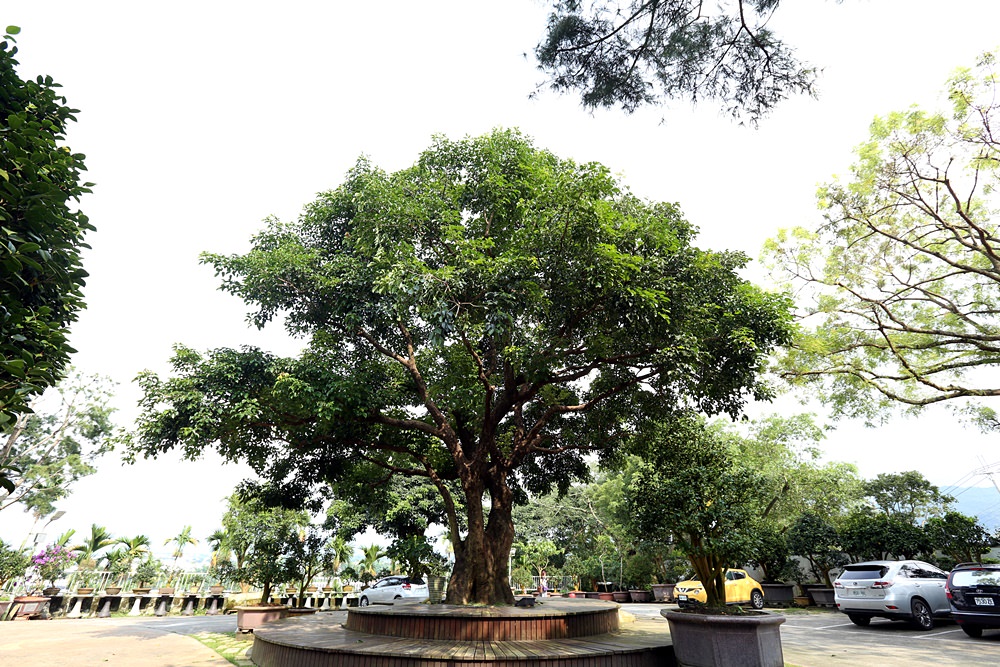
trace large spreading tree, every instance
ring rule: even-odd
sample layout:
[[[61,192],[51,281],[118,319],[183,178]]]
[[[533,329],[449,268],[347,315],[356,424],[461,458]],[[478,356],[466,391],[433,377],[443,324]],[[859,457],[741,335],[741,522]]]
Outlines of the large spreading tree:
[[[916,408],[954,399],[971,400],[1000,396],[1000,386],[993,372],[1000,363],[1000,202],[997,187],[1000,182],[1000,101],[995,54],[985,54],[974,68],[959,70],[948,82],[949,113],[931,113],[915,108],[878,118],[871,125],[871,139],[856,150],[858,158],[848,178],[823,186],[818,196],[826,221],[815,230],[801,228],[783,232],[767,246],[777,268],[784,273],[802,305],[802,332],[782,366],[785,377],[818,393],[838,414],[872,418],[899,404]],[[991,426],[999,424],[994,411],[982,413]]]
[[[76,112],[58,92],[59,85],[48,76],[22,79],[17,72],[16,47],[11,36],[20,31],[11,25],[0,45],[0,237],[0,429],[6,430],[17,415],[28,412],[31,398],[56,383],[65,372],[72,349],[68,342],[68,328],[84,305],[81,289],[87,274],[82,267],[80,251],[88,247],[82,239],[94,227],[75,205],[92,184],[81,181],[85,157],[65,146],[65,132]]]
[[[578,164],[537,148],[517,131],[497,130],[486,136],[455,141],[438,137],[412,167],[390,174],[361,159],[338,188],[320,195],[293,224],[272,220],[245,255],[205,257],[223,279],[223,288],[253,305],[251,320],[259,326],[283,316],[290,332],[308,338],[308,346],[298,358],[280,358],[252,348],[222,349],[203,354],[181,347],[175,351],[173,377],[139,376],[144,395],[136,431],[125,439],[133,455],[153,456],[176,447],[192,458],[214,445],[226,458],[245,460],[295,501],[352,473],[358,464],[381,469],[372,491],[390,475],[411,476],[432,482],[442,496],[456,559],[447,592],[450,603],[512,603],[506,565],[514,537],[511,509],[528,497],[588,476],[587,455],[614,459],[647,415],[665,417],[683,409],[737,415],[748,399],[768,397],[760,374],[765,356],[790,335],[787,302],[739,278],[747,259],[741,253],[703,251],[690,244],[696,232],[673,204],[644,202],[632,195],[599,163]],[[450,491],[453,480],[461,487],[461,504]]]
[[[541,70],[550,76],[549,85],[556,90],[578,92],[585,107],[620,107],[629,113],[646,104],[661,104],[671,99],[714,100],[731,116],[754,123],[791,94],[811,94],[818,70],[800,61],[792,48],[767,26],[781,0],[722,0],[709,6],[699,0],[553,0],[546,33],[535,52]]]

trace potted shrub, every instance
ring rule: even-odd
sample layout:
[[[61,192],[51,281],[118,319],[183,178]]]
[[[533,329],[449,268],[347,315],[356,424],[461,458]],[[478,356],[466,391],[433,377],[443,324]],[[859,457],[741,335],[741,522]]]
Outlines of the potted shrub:
[[[523,567],[519,566],[513,569],[510,576],[511,585],[515,590],[519,590],[522,595],[527,593],[527,588],[533,584],[532,576],[528,570]]]
[[[350,583],[358,579],[358,571],[352,566],[343,567],[342,573],[341,586],[341,592],[348,594],[354,592],[354,586]]]
[[[848,557],[840,548],[840,537],[837,530],[831,523],[815,513],[808,512],[801,515],[788,532],[788,546],[791,552],[806,559],[811,573],[818,585],[802,585],[803,593],[813,599],[813,604],[833,604],[833,585],[829,572],[848,563]]]
[[[201,573],[196,573],[189,576],[187,583],[189,592],[194,593],[200,593],[202,586],[206,579],[205,575]]]
[[[798,580],[801,576],[800,569],[791,556],[786,535],[783,531],[772,525],[766,525],[761,528],[759,535],[759,544],[750,562],[760,569],[763,574],[761,584],[766,602],[771,605],[780,606],[791,606],[794,600],[794,583],[784,583],[788,580]]]
[[[138,595],[144,595],[148,594],[152,586],[160,576],[163,568],[159,560],[147,553],[146,557],[141,560],[137,566],[133,575],[133,579],[138,585],[134,587],[132,592]]]
[[[633,463],[628,499],[630,516],[636,533],[671,534],[679,551],[686,556],[706,591],[706,604],[678,611],[664,610],[660,613],[668,620],[677,663],[697,667],[719,664],[738,664],[745,667],[783,665],[779,626],[785,618],[768,612],[726,606],[725,570],[736,567],[748,561],[756,544],[757,526],[761,512],[758,490],[762,477],[731,451],[731,444],[719,427],[708,424],[698,416],[686,415],[645,425],[638,443],[647,452],[647,460]]]
[[[74,553],[65,547],[54,543],[48,545],[31,558],[31,563],[37,570],[39,575],[44,582],[48,582],[51,588],[56,588],[56,580],[63,576],[68,565],[74,561]]]
[[[237,565],[222,563],[218,566],[220,576],[260,588],[261,595],[258,603],[237,606],[237,624],[240,632],[249,632],[262,623],[286,616],[288,607],[270,602],[272,592],[278,584],[296,577],[296,572],[289,568],[291,554],[299,541],[298,527],[307,519],[302,513],[280,508],[269,508],[257,499],[242,500],[237,496],[231,496],[226,517],[239,516],[239,521],[230,521],[224,517],[227,528],[227,539],[234,551],[238,550],[241,555]]]
[[[322,572],[332,566],[333,555],[328,536],[321,528],[310,526],[299,532],[298,539],[291,543],[286,556],[286,568],[295,578],[299,595],[298,607],[305,607],[306,592],[311,593],[318,589],[312,585],[313,579]],[[294,594],[296,586],[288,588],[289,593]]]
[[[16,550],[0,539],[0,621],[4,618],[12,602],[12,596],[1,592],[6,584],[11,580],[24,575],[32,559],[28,553]]]

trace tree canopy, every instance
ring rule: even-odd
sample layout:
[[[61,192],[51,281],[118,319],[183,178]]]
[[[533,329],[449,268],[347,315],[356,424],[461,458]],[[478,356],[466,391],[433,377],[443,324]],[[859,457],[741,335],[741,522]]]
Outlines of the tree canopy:
[[[586,454],[611,460],[647,415],[689,410],[738,415],[748,399],[770,396],[760,374],[767,353],[790,336],[786,298],[756,288],[737,275],[748,259],[741,253],[702,251],[691,245],[695,232],[674,204],[645,202],[632,195],[598,163],[577,164],[539,149],[517,131],[497,130],[486,136],[453,141],[439,136],[411,168],[388,174],[362,158],[339,188],[321,194],[294,224],[271,219],[246,255],[204,257],[223,278],[223,288],[255,307],[250,319],[259,326],[282,315],[290,332],[310,338],[299,358],[279,358],[256,349],[220,349],[205,355],[179,346],[173,360],[174,378],[140,375],[143,397],[136,431],[125,438],[131,454],[151,456],[178,446],[191,458],[214,446],[227,458],[245,460],[290,497],[303,499],[320,484],[344,478],[359,464],[379,467],[382,476],[415,476],[434,484],[443,499],[456,560],[447,592],[449,602],[512,602],[506,566],[514,535],[510,512],[516,502],[587,476]],[[456,502],[450,481],[460,484],[463,504]],[[464,505],[465,522],[460,531],[459,507]]]
[[[20,31],[11,25],[0,45],[0,224],[0,429],[17,416],[28,411],[30,398],[56,383],[63,374],[73,350],[67,342],[68,328],[84,305],[81,289],[87,274],[82,267],[80,253],[87,246],[83,240],[86,233],[94,229],[85,214],[71,207],[93,184],[81,182],[85,155],[71,152],[64,144],[67,126],[76,113],[57,92],[59,85],[48,76],[22,80],[16,70],[18,63],[12,36]]]
[[[947,83],[951,113],[932,113],[916,108],[878,118],[872,123],[870,140],[860,146],[849,177],[820,187],[818,199],[826,221],[814,231],[801,228],[783,232],[766,247],[778,273],[787,278],[789,288],[798,292],[803,328],[782,364],[784,377],[817,393],[840,415],[877,418],[896,405],[917,408],[944,401],[1000,396],[1000,387],[991,371],[1000,361],[1000,249],[997,190],[1000,167],[997,115],[1000,104],[994,54],[985,54],[974,68],[959,69]],[[996,425],[995,414],[991,410],[983,416]]]
[[[766,26],[781,0],[723,0],[709,8],[698,0],[554,0],[546,34],[535,50],[540,69],[551,77],[548,83],[556,90],[579,92],[585,107],[621,107],[629,114],[644,104],[660,104],[671,99],[716,100],[729,115],[754,123],[791,94],[812,93],[817,70],[798,60],[793,49]]]
[[[72,484],[81,477],[92,474],[97,470],[93,465],[96,458],[110,450],[110,440],[112,429],[109,386],[103,378],[73,374],[43,396],[32,402],[33,411],[20,414],[0,439],[0,470],[7,468],[8,487],[0,489],[0,511],[15,504],[39,517],[53,513],[57,501],[69,496]]]

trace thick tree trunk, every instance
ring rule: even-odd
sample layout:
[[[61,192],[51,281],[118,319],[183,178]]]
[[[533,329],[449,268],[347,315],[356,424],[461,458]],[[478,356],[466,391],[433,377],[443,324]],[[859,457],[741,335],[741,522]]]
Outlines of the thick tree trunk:
[[[478,604],[511,605],[514,601],[508,578],[508,561],[514,537],[514,529],[512,515],[512,497],[504,480],[490,479],[490,506],[488,520],[485,514],[483,503],[484,486],[481,480],[473,480],[468,484],[463,484],[466,497],[468,532],[465,538],[454,544],[455,565],[450,579],[445,602],[449,604]]]

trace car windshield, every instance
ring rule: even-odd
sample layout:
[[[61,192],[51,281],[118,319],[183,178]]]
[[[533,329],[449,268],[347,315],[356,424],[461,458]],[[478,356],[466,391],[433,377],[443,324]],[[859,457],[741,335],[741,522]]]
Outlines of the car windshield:
[[[848,566],[838,579],[845,580],[856,580],[879,579],[883,577],[888,572],[888,568],[884,566]]]
[[[952,580],[952,585],[957,587],[974,586],[978,587],[993,586],[1000,586],[1000,571],[992,569],[985,569],[981,570],[958,570],[953,573]]]

